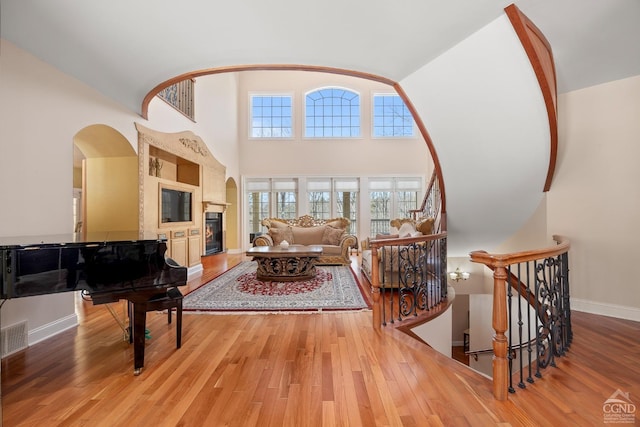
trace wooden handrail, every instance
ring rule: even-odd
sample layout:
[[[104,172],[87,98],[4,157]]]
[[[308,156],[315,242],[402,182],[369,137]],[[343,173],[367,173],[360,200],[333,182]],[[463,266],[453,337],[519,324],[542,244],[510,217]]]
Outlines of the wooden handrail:
[[[547,112],[550,135],[550,148],[549,165],[543,191],[549,191],[555,171],[557,157],[558,137],[557,114],[557,89],[555,68],[552,49],[550,44],[540,29],[512,3],[504,9],[528,57],[539,84]]]
[[[435,183],[437,176],[435,170],[434,171],[430,179],[429,184],[428,184],[421,204],[419,208],[417,209],[409,210],[409,214],[410,212],[414,217],[415,219],[416,214],[418,214],[424,211],[429,196]]]
[[[493,296],[492,326],[495,332],[493,339],[493,393],[495,398],[502,401],[507,399],[509,383],[509,374],[507,353],[509,344],[505,333],[508,328],[508,321],[506,285],[507,279],[511,283],[511,274],[507,268],[511,265],[555,257],[567,253],[570,248],[570,241],[565,237],[554,234],[553,238],[558,244],[542,249],[503,254],[491,254],[485,251],[475,251],[470,253],[471,261],[484,264],[493,270],[494,285]],[[526,295],[527,301],[531,304],[530,295]],[[521,288],[520,280],[514,286]]]
[[[470,253],[471,261],[484,264],[491,267],[502,267],[523,262],[533,261],[538,259],[556,256],[566,252],[570,249],[570,242],[568,238],[558,235],[554,235],[553,240],[557,242],[557,245],[551,246],[543,249],[523,251],[519,252],[503,254],[491,254],[484,251],[474,251]]]

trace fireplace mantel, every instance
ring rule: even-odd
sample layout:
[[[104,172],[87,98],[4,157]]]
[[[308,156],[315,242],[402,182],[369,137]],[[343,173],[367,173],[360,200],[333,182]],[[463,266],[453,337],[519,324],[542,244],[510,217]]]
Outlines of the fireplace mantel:
[[[203,208],[203,212],[212,211],[219,211],[221,208],[223,213],[229,205],[230,207],[230,203],[225,202],[221,201],[206,200],[202,202]]]

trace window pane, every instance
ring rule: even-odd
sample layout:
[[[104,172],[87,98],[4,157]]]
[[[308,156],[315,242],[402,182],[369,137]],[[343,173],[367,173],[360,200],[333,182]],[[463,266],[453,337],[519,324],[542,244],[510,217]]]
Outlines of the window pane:
[[[296,196],[296,192],[275,192],[276,204],[276,217],[284,219],[292,219],[296,218],[297,209]]]
[[[342,89],[332,88],[326,88],[307,94],[306,98],[305,113],[305,137],[356,137],[360,136],[360,123],[359,119],[360,113],[359,95],[357,93]]]
[[[347,218],[351,221],[349,227],[348,232],[351,234],[357,234],[358,227],[357,222],[357,209],[358,205],[357,192],[339,191],[336,192],[337,214],[338,217],[343,217]]]
[[[401,218],[411,218],[411,210],[417,209],[417,201],[418,195],[416,191],[401,191],[397,193],[398,217]]]
[[[331,212],[330,209],[330,192],[326,191],[309,191],[309,209],[310,215],[316,218],[321,219],[330,219]]]
[[[291,96],[273,96],[251,95],[251,112],[252,116],[250,121],[251,125],[250,135],[254,138],[274,138],[291,137],[292,133],[292,121]]]
[[[391,201],[391,192],[387,191],[370,191],[371,213],[371,222],[370,231],[372,237],[379,233],[387,233],[389,229]]]
[[[249,223],[249,232],[253,233],[261,231],[261,223],[262,219],[269,217],[269,192],[251,192],[247,194],[247,200]]]
[[[398,95],[374,95],[373,121],[374,125],[372,134],[376,137],[388,137],[413,136],[414,132],[413,118],[408,109],[402,100]]]

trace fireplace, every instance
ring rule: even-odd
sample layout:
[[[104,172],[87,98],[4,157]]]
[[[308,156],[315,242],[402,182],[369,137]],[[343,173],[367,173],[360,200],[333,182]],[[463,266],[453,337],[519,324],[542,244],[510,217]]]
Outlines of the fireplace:
[[[215,254],[223,251],[223,226],[222,222],[223,214],[216,212],[205,212],[205,255]]]

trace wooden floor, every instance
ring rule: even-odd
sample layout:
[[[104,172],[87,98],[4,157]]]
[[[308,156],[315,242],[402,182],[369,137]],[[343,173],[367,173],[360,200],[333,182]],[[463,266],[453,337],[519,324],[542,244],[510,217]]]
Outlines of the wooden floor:
[[[370,312],[287,315],[262,314],[240,315],[184,314],[182,349],[175,349],[175,323],[168,325],[165,313],[149,313],[147,323],[153,337],[147,341],[145,367],[141,375],[133,376],[133,351],[107,309],[78,299],[79,326],[2,360],[2,398],[4,426],[371,426],[508,426],[590,426],[603,424],[603,402],[617,390],[630,394],[630,399],[640,407],[640,323],[573,312],[574,341],[568,355],[559,361],[557,368],[546,369],[543,379],[511,396],[509,402],[494,401],[489,380],[460,363],[446,357],[391,327],[378,334],[372,330]],[[236,262],[238,256],[222,256],[206,266],[205,281]],[[200,279],[189,283],[190,289],[199,286]]]

